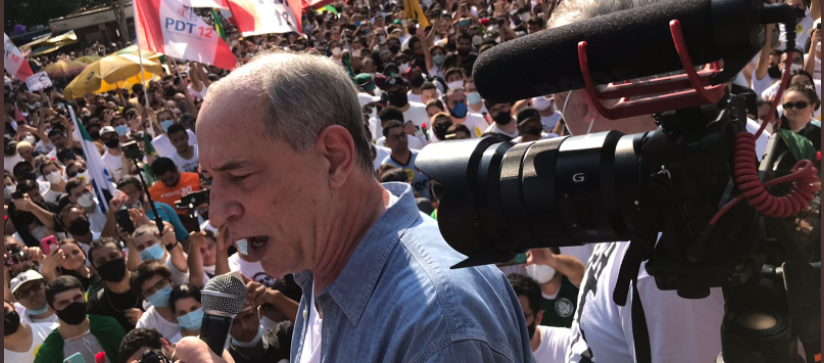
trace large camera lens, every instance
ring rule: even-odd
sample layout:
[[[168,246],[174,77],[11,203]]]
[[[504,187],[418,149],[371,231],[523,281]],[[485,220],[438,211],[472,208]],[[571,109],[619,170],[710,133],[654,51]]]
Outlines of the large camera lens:
[[[460,267],[506,262],[530,248],[579,245],[589,243],[629,240],[635,218],[643,176],[648,175],[639,156],[647,134],[625,135],[615,130],[591,135],[550,139],[529,143],[515,144],[493,137],[476,140],[449,141],[432,144],[421,152],[415,164],[422,172],[444,185],[446,192],[439,205],[439,223],[443,236],[453,248],[469,257]]]

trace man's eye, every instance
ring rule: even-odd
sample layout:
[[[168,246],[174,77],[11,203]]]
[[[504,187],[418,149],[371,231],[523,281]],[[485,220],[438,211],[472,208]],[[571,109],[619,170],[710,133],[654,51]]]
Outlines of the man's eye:
[[[230,177],[233,181],[238,182],[243,181],[247,179],[252,175],[250,174],[245,174],[243,175],[230,175]]]

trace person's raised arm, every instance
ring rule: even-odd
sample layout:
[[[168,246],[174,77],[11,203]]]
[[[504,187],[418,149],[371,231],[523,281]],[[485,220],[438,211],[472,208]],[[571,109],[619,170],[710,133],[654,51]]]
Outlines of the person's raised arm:
[[[804,65],[804,70],[808,73],[812,75],[815,71],[816,58],[817,52],[816,46],[821,38],[821,29],[817,28],[812,31],[811,38],[811,44],[810,49],[806,58]]]
[[[202,247],[205,242],[205,234],[202,232],[191,232],[189,239],[188,263],[190,274],[189,279],[189,283],[199,288],[203,288],[205,282],[203,277],[204,275],[204,269],[203,260],[200,248]]]
[[[813,0],[811,1],[810,14],[811,18],[815,21],[821,18],[821,2],[817,0]]]
[[[20,211],[32,213],[47,229],[54,230],[56,225],[55,218],[53,214],[38,205],[31,200],[28,194],[24,194],[22,199],[18,199],[14,200],[15,208]]]
[[[161,234],[161,243],[169,252],[172,264],[172,266],[182,273],[188,273],[189,269],[188,262],[184,253],[182,244],[177,239],[174,229],[170,223],[164,221],[164,228]]]
[[[151,107],[147,107],[144,111],[144,112],[149,118],[150,119],[152,128],[154,132],[154,135],[159,136],[163,134],[163,132],[162,128],[159,123],[157,115]]]
[[[227,226],[222,226],[217,235],[217,241],[216,262],[215,275],[222,275],[231,272],[229,264],[229,258],[228,251],[232,244],[229,237],[229,232]]]
[[[771,35],[775,27],[775,24],[767,24],[766,29],[767,39],[763,48],[762,49],[757,62],[755,72],[755,77],[753,80],[753,82],[757,80],[759,81],[764,79],[768,74],[769,63],[769,59],[772,49],[771,39]]]
[[[554,254],[551,249],[547,248],[531,249],[527,254],[527,265],[533,264],[550,266],[560,273],[567,277],[571,282],[577,286],[581,286],[585,270],[585,266],[581,261],[574,257],[566,255]]]
[[[125,198],[128,198],[123,194],[122,194],[111,199],[109,203],[109,208],[106,215],[106,223],[101,233],[101,237],[108,237],[117,238],[117,227],[115,214],[122,209],[125,202]],[[124,168],[127,164],[124,164]]]

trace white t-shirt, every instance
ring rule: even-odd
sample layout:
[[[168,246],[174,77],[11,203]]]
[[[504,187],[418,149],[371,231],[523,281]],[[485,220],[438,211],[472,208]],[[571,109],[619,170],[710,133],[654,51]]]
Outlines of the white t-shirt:
[[[409,149],[414,150],[421,150],[424,146],[423,142],[422,142],[415,136],[407,135]],[[386,144],[386,137],[380,137],[376,142],[377,146],[385,148]],[[379,159],[382,160],[384,159]]]
[[[586,266],[594,250],[595,246],[594,244],[586,244],[582,246],[570,246],[560,247],[560,251],[562,255],[566,255],[574,257],[579,260]]]
[[[489,133],[494,133],[508,136],[511,138],[515,138],[519,136],[520,136],[520,134],[517,129],[515,130],[514,134],[509,133],[503,130],[499,127],[497,123],[492,123],[484,132],[484,134]],[[513,122],[514,124],[514,119]]]
[[[4,155],[4,171],[11,173],[13,173],[13,168],[19,163],[24,162],[23,158],[18,155],[20,154],[14,153],[16,154],[10,157]]]
[[[248,262],[241,259],[238,253],[237,253],[229,257],[229,266],[231,272],[239,271],[248,278],[262,284],[267,287],[271,288],[277,280],[266,273],[263,268],[260,262]]]
[[[549,116],[545,117],[541,116],[541,122],[543,126],[544,131],[548,133],[553,132],[556,125],[561,118],[560,112],[556,112]]]
[[[50,189],[48,190],[44,193],[42,195],[45,201],[50,203],[57,204],[57,203],[59,199],[64,193],[54,191]]]
[[[536,363],[561,363],[566,362],[567,351],[572,332],[570,328],[549,327],[539,325],[536,330],[536,334],[540,334],[541,339],[539,347],[533,353]]]
[[[47,140],[41,140],[39,141],[38,141],[34,149],[38,154],[47,154],[56,148]]]
[[[152,140],[152,144],[158,154],[157,156],[170,158],[174,154],[176,153],[176,150],[169,139],[165,133],[156,137]],[[190,130],[186,130],[189,137],[189,144],[196,147],[197,145],[197,139],[195,134]]]
[[[157,310],[152,306],[150,306],[137,323],[136,328],[152,328],[159,332],[161,336],[170,341],[181,332],[181,328],[177,322],[170,322],[163,318]]]
[[[375,147],[377,156],[373,162],[376,171],[379,169],[383,160],[390,156],[391,152],[392,151],[388,148],[381,146],[376,145]]]
[[[466,119],[462,124],[469,129],[471,138],[481,138],[485,130],[490,126],[488,122],[479,114],[469,113]]]
[[[310,301],[311,311],[307,325],[307,332],[303,342],[299,363],[321,363],[322,332],[322,321],[316,308],[314,285]]]
[[[766,129],[756,140],[756,154],[759,160],[761,160],[766,152],[769,140],[770,134]],[[757,132],[761,125],[756,121],[748,118],[746,127],[748,132],[754,134]]]
[[[179,270],[173,265],[171,255],[167,253],[167,257],[165,263],[166,267],[170,270],[175,287],[180,285],[189,283],[189,272],[183,272]]]
[[[411,90],[407,93],[408,100],[411,104],[411,102],[423,104],[422,99],[422,93],[421,95],[417,95],[413,94]]]
[[[769,75],[765,75],[764,79],[758,80],[756,76],[756,71],[754,68],[752,75],[751,82],[752,80],[752,88],[759,97],[762,93],[776,82],[776,80],[773,80]]]
[[[121,156],[115,156],[106,151],[103,156],[102,159],[113,180],[116,181],[120,180],[121,175],[123,167],[122,158]]]
[[[815,22],[811,17],[810,10],[806,9],[806,15],[797,25],[795,30],[796,32],[796,49],[803,51],[807,41],[809,38],[809,32],[813,27]],[[784,24],[779,24],[779,44],[777,49],[782,50],[786,50],[786,33]]]
[[[175,152],[169,157],[175,164],[181,172],[190,172],[194,173],[198,172],[199,163],[198,156],[198,149],[195,145],[193,157],[190,159],[184,159],[179,153]]]
[[[629,246],[628,242],[597,244],[584,277],[578,301],[586,301],[579,307],[573,322],[569,353],[570,363],[590,362],[635,363],[635,354],[631,317],[633,294],[629,291],[627,303],[622,307],[613,303],[613,294],[623,258]],[[720,329],[724,311],[724,299],[721,289],[712,289],[709,298],[696,300],[679,298],[676,291],[662,291],[657,288],[654,278],[648,275],[642,263],[638,278],[638,288],[647,320],[653,362],[682,363],[713,362],[721,351]],[[591,360],[581,358],[585,352],[593,356]]]
[[[14,304],[15,309],[20,317],[21,322],[27,325],[37,324],[42,325],[51,326],[52,330],[57,328],[59,324],[57,315],[55,314],[43,319],[34,319],[27,313],[27,309],[18,303]]]
[[[35,359],[35,351],[38,350],[46,339],[52,332],[54,328],[47,324],[26,324],[31,327],[32,333],[32,344],[29,350],[23,353],[15,352],[10,351],[4,348],[4,353],[3,357],[4,363],[33,363]]]
[[[426,106],[418,102],[413,102],[409,101],[409,109],[403,112],[404,119],[404,123],[411,121],[417,128],[415,136],[420,140],[421,148],[428,143],[424,135],[422,126],[426,123],[428,128],[431,128],[430,119],[426,110]],[[411,144],[409,148],[413,148]]]

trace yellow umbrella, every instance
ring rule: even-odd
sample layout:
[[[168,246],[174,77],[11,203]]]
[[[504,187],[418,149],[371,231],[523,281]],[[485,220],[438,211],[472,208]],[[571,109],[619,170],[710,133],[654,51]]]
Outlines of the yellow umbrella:
[[[87,66],[87,64],[76,60],[72,61],[63,60],[50,64],[42,69],[52,78],[56,78],[73,76],[78,74],[84,70]]]
[[[93,63],[102,59],[100,56],[96,55],[88,55],[86,56],[80,57],[75,60],[77,62],[83,63],[88,65],[93,64]]]
[[[90,65],[69,84],[64,91],[64,96],[69,99],[81,98],[90,93],[101,93],[111,91],[120,88],[130,89],[134,84],[140,84],[143,80],[140,70],[140,62],[137,56],[126,54],[106,57]],[[143,75],[147,82],[162,74],[162,68],[160,64],[144,59],[143,64],[144,70]]]

